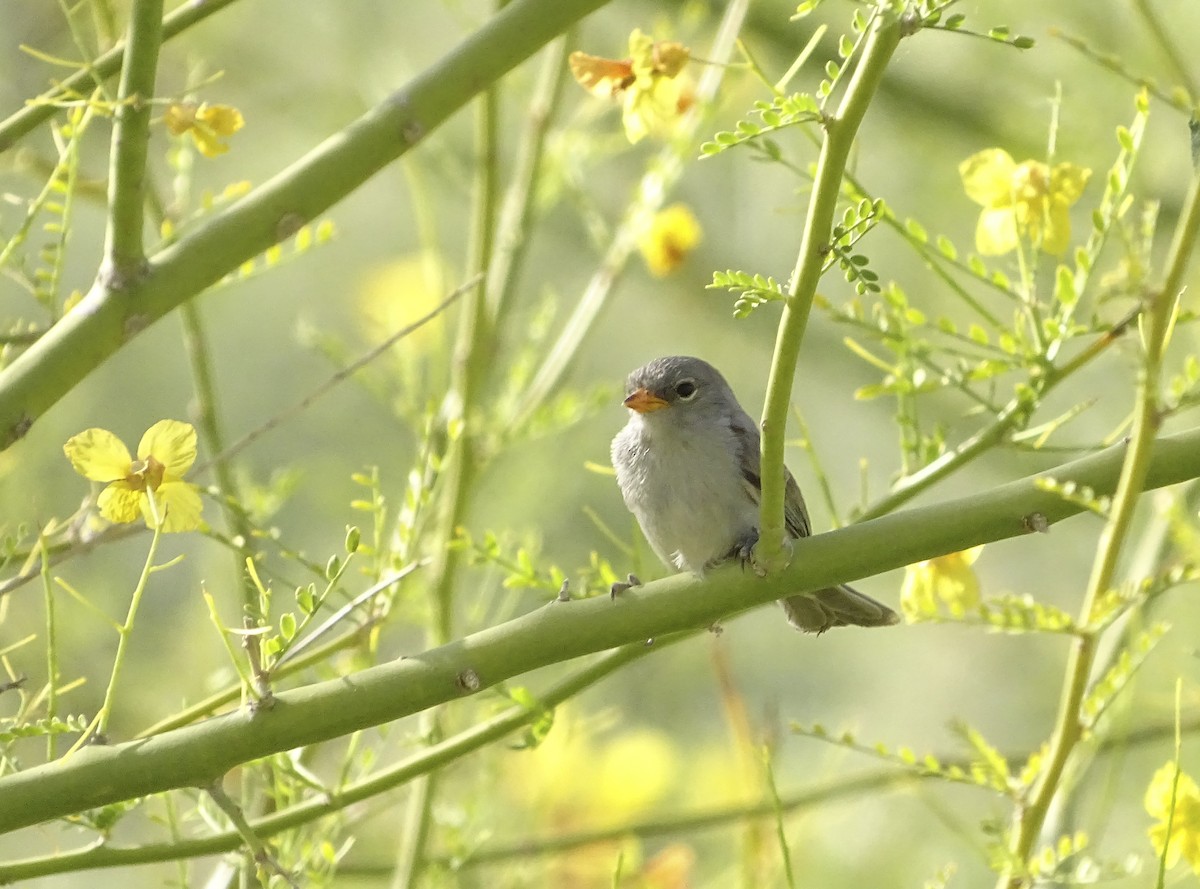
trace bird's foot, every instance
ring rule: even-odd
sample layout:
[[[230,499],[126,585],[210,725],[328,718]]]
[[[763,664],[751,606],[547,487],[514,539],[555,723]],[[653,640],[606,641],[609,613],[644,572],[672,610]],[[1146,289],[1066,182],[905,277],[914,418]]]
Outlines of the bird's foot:
[[[610,598],[614,600],[620,595],[632,588],[637,586],[641,586],[642,582],[633,574],[628,574],[625,582],[618,581],[613,583],[610,588]]]
[[[729,555],[739,561],[743,569],[749,568],[760,577],[765,576],[767,572],[754,560],[754,549],[759,539],[759,533],[756,528],[752,528],[737,542]]]

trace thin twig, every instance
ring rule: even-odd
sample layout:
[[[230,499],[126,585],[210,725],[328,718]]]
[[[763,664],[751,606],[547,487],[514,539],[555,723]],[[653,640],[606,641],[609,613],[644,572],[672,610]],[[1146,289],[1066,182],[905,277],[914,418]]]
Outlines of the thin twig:
[[[265,423],[244,436],[217,456],[197,466],[193,471],[198,473],[208,470],[218,463],[228,460],[261,437],[302,412],[356,372],[376,359],[399,341],[438,316],[456,300],[476,285],[481,276],[476,275],[457,288],[432,310],[412,323],[394,333],[376,347],[354,362],[334,374],[324,383],[308,395],[290,407],[278,413]]]

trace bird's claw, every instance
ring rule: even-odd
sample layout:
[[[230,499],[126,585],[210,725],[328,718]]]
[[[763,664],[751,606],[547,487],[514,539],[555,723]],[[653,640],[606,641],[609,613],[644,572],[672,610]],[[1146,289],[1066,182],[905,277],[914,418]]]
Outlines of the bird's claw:
[[[632,573],[627,575],[627,580],[624,582],[618,581],[613,583],[610,588],[610,598],[614,600],[620,595],[634,587],[642,585],[642,582]]]
[[[757,575],[761,577],[766,575],[765,569],[757,563],[754,557],[754,549],[759,539],[759,533],[757,529],[751,529],[735,546],[731,553],[733,557],[737,558],[743,569],[748,567]]]

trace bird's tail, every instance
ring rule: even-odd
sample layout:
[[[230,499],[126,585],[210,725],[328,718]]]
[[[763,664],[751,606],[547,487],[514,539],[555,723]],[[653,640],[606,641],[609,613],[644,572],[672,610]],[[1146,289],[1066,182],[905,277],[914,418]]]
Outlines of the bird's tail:
[[[802,595],[793,596],[779,601],[791,625],[804,632],[821,633],[833,627],[852,625],[868,627],[895,625],[900,621],[899,615],[887,606],[846,585],[841,585]]]

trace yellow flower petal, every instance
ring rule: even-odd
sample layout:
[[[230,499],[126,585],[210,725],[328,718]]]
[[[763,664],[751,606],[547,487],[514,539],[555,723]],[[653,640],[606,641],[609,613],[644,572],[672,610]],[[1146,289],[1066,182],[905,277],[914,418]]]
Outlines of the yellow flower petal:
[[[967,195],[971,200],[988,208],[1011,205],[1012,199],[1013,178],[1016,167],[1014,160],[1005,150],[994,148],[979,152],[960,163],[959,172]]]
[[[184,103],[176,103],[169,106],[164,115],[164,121],[170,133],[177,136],[182,135],[195,125],[196,105]]]
[[[622,121],[627,138],[632,145],[649,135],[661,135],[669,131],[671,125],[678,119],[682,94],[680,81],[655,76],[644,86],[637,84],[625,93]]]
[[[124,482],[120,481],[111,484],[101,493],[98,499],[99,511],[104,518],[115,523],[128,523],[136,521],[142,514],[142,504],[146,500],[144,492],[136,490]]]
[[[164,533],[173,533],[196,530],[200,527],[203,504],[197,486],[187,482],[174,481],[163,483],[154,493],[155,503]],[[145,497],[140,510],[148,526],[154,527],[154,514],[150,507],[149,497]]]
[[[654,43],[651,37],[645,34],[639,29],[634,29],[631,33],[629,39],[629,49],[630,63],[635,76],[644,77],[650,75],[654,68]]]
[[[1070,241],[1070,221],[1067,203],[1059,200],[1052,200],[1048,208],[1044,226],[1041,231],[1040,247],[1044,252],[1054,255],[1061,255],[1068,249]]]
[[[220,156],[229,150],[228,144],[222,141],[212,132],[205,127],[196,126],[189,130],[191,136],[201,154],[210,158]]]
[[[902,609],[909,618],[928,617],[938,615],[943,607],[952,615],[959,616],[978,609],[980,604],[980,589],[977,577],[971,567],[983,547],[974,548],[916,563],[907,567],[900,597]]]
[[[658,277],[664,277],[678,268],[702,239],[702,231],[699,223],[689,208],[682,204],[674,204],[656,213],[646,231],[638,240],[638,247],[651,273]]]
[[[109,482],[124,478],[130,470],[132,459],[125,445],[110,430],[90,428],[70,438],[64,445],[64,452],[78,473],[92,481]]]
[[[1155,773],[1146,791],[1144,805],[1148,813],[1160,822],[1149,829],[1149,837],[1158,854],[1164,855],[1166,867],[1173,867],[1183,856],[1195,872],[1200,875],[1200,789],[1192,778],[1184,773],[1179,773],[1176,784],[1176,763],[1168,762]]]
[[[211,105],[205,103],[200,106],[195,115],[196,121],[205,125],[216,135],[229,136],[239,131],[244,125],[244,118],[241,112],[235,107],[221,104]]]
[[[138,459],[143,460],[152,455],[165,468],[165,475],[176,479],[182,477],[192,466],[196,458],[197,446],[196,431],[191,424],[173,420],[161,420],[149,428],[143,436],[138,448]]]
[[[613,60],[576,51],[569,56],[569,65],[573,76],[580,85],[598,98],[613,98],[632,84],[635,78],[629,60]]]
[[[976,228],[975,239],[976,248],[981,254],[992,256],[1002,255],[1015,249],[1018,243],[1017,224],[1013,207],[984,209],[980,214]]]
[[[1148,787],[1144,799],[1144,806],[1148,814],[1157,819],[1166,820],[1169,814],[1176,771],[1175,762],[1168,762],[1157,770]],[[1186,797],[1200,800],[1200,789],[1188,774],[1180,772],[1176,795],[1176,802]]]

